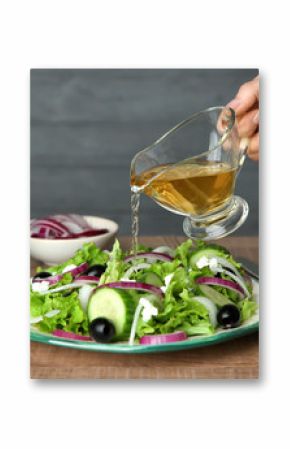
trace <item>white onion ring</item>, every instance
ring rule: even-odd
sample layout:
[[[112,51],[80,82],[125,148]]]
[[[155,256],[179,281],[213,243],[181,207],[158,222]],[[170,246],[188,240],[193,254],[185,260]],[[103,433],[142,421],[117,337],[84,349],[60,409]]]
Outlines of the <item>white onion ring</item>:
[[[217,326],[217,316],[218,310],[215,304],[208,298],[201,296],[196,296],[192,298],[192,299],[199,302],[200,303],[205,306],[208,311],[209,315],[209,318],[214,328]]]
[[[172,257],[167,254],[163,253],[151,252],[141,252],[134,255],[133,254],[125,257],[124,261],[127,262],[133,261],[133,260],[142,258],[146,259],[157,260],[168,262],[170,262],[174,259]]]
[[[124,278],[129,279],[131,275],[132,275],[134,271],[139,271],[137,270],[143,269],[150,268],[150,264],[148,263],[142,263],[134,265],[127,270],[124,274]]]

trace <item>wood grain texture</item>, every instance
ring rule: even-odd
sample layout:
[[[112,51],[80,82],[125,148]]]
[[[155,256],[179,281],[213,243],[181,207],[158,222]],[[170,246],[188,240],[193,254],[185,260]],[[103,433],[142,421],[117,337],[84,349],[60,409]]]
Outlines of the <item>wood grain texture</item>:
[[[141,355],[96,353],[52,346],[34,342],[31,343],[31,369],[30,373],[32,379],[177,379],[257,379],[259,375],[259,338],[257,333],[217,345],[176,352]],[[258,263],[258,237],[229,237],[219,241],[232,251],[234,255],[244,257],[254,262]],[[184,237],[165,236],[167,237],[143,237],[139,239],[143,244],[155,246],[165,244],[174,246],[184,240]],[[130,244],[130,237],[120,238],[122,246],[128,248]],[[31,266],[33,270],[37,262],[33,260]]]

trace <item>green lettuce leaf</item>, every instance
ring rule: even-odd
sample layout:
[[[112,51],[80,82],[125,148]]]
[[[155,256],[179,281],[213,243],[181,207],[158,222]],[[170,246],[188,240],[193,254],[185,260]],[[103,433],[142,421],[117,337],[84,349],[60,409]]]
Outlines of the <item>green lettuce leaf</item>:
[[[90,266],[98,264],[99,265],[105,265],[107,262],[109,257],[107,253],[106,253],[96,246],[93,242],[84,243],[83,247],[76,251],[75,255],[71,258],[65,262],[59,265],[44,268],[39,266],[36,271],[38,272],[43,271],[47,271],[53,273],[60,274],[66,266],[73,264],[77,266],[85,262],[87,262]]]
[[[107,267],[105,271],[102,275],[100,280],[99,285],[120,280],[124,273],[126,264],[123,259],[123,254],[120,245],[119,241],[116,239],[107,263]]]
[[[151,272],[155,273],[157,275],[164,281],[165,277],[170,274],[175,272],[180,263],[177,259],[170,262],[163,262],[157,261],[153,263],[151,263],[149,268],[140,270],[131,276],[132,279],[138,280],[142,280],[142,279],[146,273]],[[138,259],[138,264],[141,263],[146,262],[145,259]]]
[[[36,292],[32,292],[30,298],[30,312],[32,317],[42,316],[43,320],[35,325],[42,331],[47,332],[51,332],[57,329],[61,329],[84,335],[88,334],[88,321],[86,312],[82,308],[76,291],[74,291],[69,294],[63,295],[63,292],[55,293],[49,293],[45,295],[42,295]],[[59,313],[51,317],[46,317],[43,315],[53,310],[59,310]]]
[[[179,330],[184,330],[188,335],[209,334],[213,333],[214,330],[210,322],[208,312],[205,306],[192,299],[193,294],[184,288],[180,294],[176,294],[176,282],[172,282],[169,286],[162,304],[162,308],[157,316],[152,317],[147,323],[140,319],[137,328],[137,335],[140,337],[146,334],[151,334],[170,333]]]
[[[188,267],[190,255],[193,249],[193,244],[191,239],[188,239],[176,248],[175,253],[175,258],[179,259],[182,263],[184,267]]]
[[[239,305],[241,316],[241,322],[243,322],[247,320],[252,316],[254,315],[258,307],[257,303],[254,301],[250,299],[247,299],[240,301],[238,305]]]

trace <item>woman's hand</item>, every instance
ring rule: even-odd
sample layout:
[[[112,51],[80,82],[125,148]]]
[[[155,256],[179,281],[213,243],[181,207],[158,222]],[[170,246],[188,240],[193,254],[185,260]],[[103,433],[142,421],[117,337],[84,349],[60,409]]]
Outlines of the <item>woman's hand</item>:
[[[236,114],[238,128],[240,137],[245,137],[249,138],[248,156],[252,159],[257,161],[259,158],[259,75],[252,80],[242,85],[235,97],[227,106],[235,110]]]

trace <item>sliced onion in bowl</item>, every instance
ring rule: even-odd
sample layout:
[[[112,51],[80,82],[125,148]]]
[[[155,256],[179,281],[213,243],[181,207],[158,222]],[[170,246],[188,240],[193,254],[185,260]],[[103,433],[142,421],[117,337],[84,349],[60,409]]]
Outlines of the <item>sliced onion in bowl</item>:
[[[238,283],[220,278],[203,276],[196,279],[196,284],[214,285],[225,288],[229,289],[237,293],[242,297],[244,297],[244,292],[243,290]]]
[[[150,345],[161,344],[172,343],[186,340],[187,339],[187,335],[185,332],[181,331],[177,331],[177,332],[167,334],[163,334],[145,335],[140,338],[140,344],[145,345]]]
[[[65,239],[72,239],[86,237],[91,237],[100,235],[104,234],[108,232],[108,229],[102,228],[98,229],[92,229],[84,231],[77,233],[70,233],[69,235],[63,236],[61,236],[53,237],[58,240]]]
[[[31,237],[36,238],[59,239],[72,239],[84,237],[91,237],[103,234],[108,232],[108,229],[101,228],[99,229],[92,228],[86,220],[82,216],[75,214],[71,214],[63,215],[59,214],[31,220],[30,225],[30,233]]]
[[[53,230],[62,234],[70,232],[69,228],[59,221],[52,218],[45,218],[41,219],[31,220],[31,228],[37,228],[44,227],[48,229]]]

